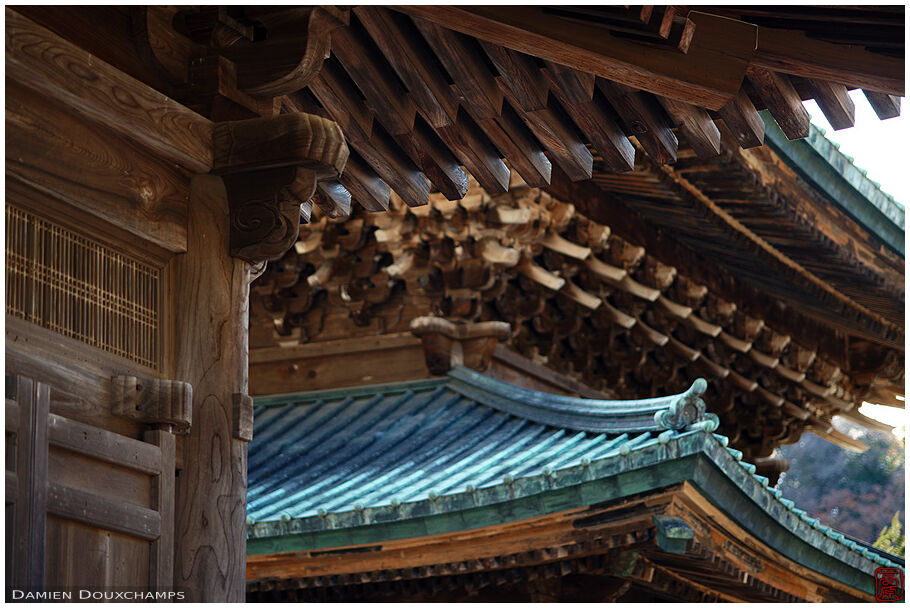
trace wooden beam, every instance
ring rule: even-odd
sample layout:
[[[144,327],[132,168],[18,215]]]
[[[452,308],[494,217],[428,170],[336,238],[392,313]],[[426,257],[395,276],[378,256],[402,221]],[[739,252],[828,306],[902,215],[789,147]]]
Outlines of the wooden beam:
[[[736,97],[718,111],[725,124],[742,148],[747,148],[757,147],[763,145],[764,135],[764,123],[745,91],[740,91]]]
[[[639,91],[635,91],[622,85],[598,78],[597,86],[623,121],[629,131],[631,131],[644,149],[653,159],[662,164],[674,163],[676,159],[678,142],[676,137],[660,115],[656,102],[649,96]]]
[[[352,27],[344,27],[333,30],[333,53],[338,59],[351,79],[364,95],[367,103],[373,110],[375,119],[379,120],[391,135],[401,135],[409,133],[413,128],[416,111],[416,107],[411,98],[398,84],[397,80],[383,64],[382,56],[369,49]]]
[[[351,212],[351,194],[340,182],[332,180],[327,180],[317,183],[317,192],[312,201],[317,204],[328,217],[333,218],[341,218],[348,217]]]
[[[327,60],[318,76],[309,88],[332,117],[340,124],[349,143],[386,183],[390,185],[409,206],[420,206],[428,203],[430,184],[414,165],[399,149],[390,136],[375,125],[371,125],[370,130],[364,129],[364,119],[354,121],[358,107],[362,106],[343,69],[335,61]]]
[[[493,76],[487,68],[481,51],[473,40],[448,28],[448,24],[418,19],[414,19],[415,24],[422,34],[453,80],[455,86],[461,94],[474,115],[479,119],[492,118],[500,113],[503,99],[502,94]]]
[[[502,109],[500,117],[481,119],[475,117],[476,122],[500,153],[504,155],[512,167],[530,187],[541,187],[549,184],[552,170],[552,165],[539,144],[512,108],[506,103]]]
[[[901,96],[893,95],[867,90],[862,91],[878,117],[882,120],[896,117],[900,115]]]
[[[754,87],[785,135],[791,140],[800,139],[808,137],[810,120],[800,97],[796,92],[786,75],[778,74],[766,69],[752,65],[747,72],[747,77]]]
[[[151,502],[154,509],[158,512],[162,532],[152,544],[150,560],[150,584],[154,590],[167,590],[173,587],[175,503],[175,449],[175,435],[163,430],[151,430],[144,433],[145,441],[157,447],[159,452],[160,470],[153,482]]]
[[[500,75],[499,81],[509,90],[521,109],[527,111],[540,110],[546,108],[548,92],[545,79],[541,78],[540,70],[533,58],[527,55],[480,39],[480,44],[496,68]]]
[[[469,180],[467,175],[462,169],[458,160],[441,140],[438,134],[426,123],[422,117],[416,117],[414,130],[410,137],[414,145],[418,165],[430,180],[449,201],[458,200],[464,197],[467,192]]]
[[[817,80],[808,80],[808,84],[814,99],[833,128],[838,130],[855,126],[855,105],[845,85]]]
[[[746,68],[754,52],[757,28],[743,22],[692,11],[688,17],[697,25],[688,52],[684,54],[672,46],[648,45],[611,35],[607,28],[594,23],[583,23],[547,13],[540,7],[454,6],[397,6],[400,11],[432,21],[441,26],[613,81],[716,110],[730,100],[737,92]]]
[[[567,69],[563,70],[559,78],[554,76],[553,92],[565,111],[580,129],[591,141],[599,153],[606,169],[615,172],[631,171],[634,167],[635,148],[606,110],[606,102],[601,93],[593,91],[594,77],[590,78],[592,91],[586,100],[586,74]],[[566,93],[564,86],[575,93]],[[578,98],[582,101],[570,101]]]
[[[128,76],[12,10],[6,8],[6,76],[63,105],[71,108],[90,121],[112,130],[130,141],[138,143],[162,158],[179,164],[194,172],[207,173],[212,165],[212,123],[144,84]]]
[[[158,475],[162,469],[160,450],[146,443],[90,425],[85,424],[51,413],[48,419],[48,439],[51,444],[62,447],[72,452],[83,454],[95,459],[152,475]]]
[[[903,96],[905,91],[904,74],[904,60],[871,52],[861,47],[836,44],[809,38],[804,32],[764,27],[759,27],[757,45],[752,64],[771,70],[817,80],[841,83],[850,88],[861,88],[877,92]]]
[[[414,98],[430,125],[434,128],[451,124],[457,115],[458,101],[452,93],[442,74],[430,62],[430,52],[425,46],[420,44],[419,35],[407,21],[407,17],[385,8],[374,6],[362,6],[354,9],[354,12]]]
[[[118,501],[95,494],[49,481],[47,491],[47,513],[102,529],[109,530],[151,541],[157,539],[161,533],[161,525],[160,516],[156,511],[124,501]]]
[[[720,154],[720,133],[712,119],[704,109],[674,99],[658,96],[658,101],[680,130],[699,158],[711,158]]]
[[[348,190],[356,201],[366,210],[377,212],[388,209],[391,190],[373,171],[361,158],[357,152],[353,150],[346,164],[345,169],[339,179],[340,183]]]
[[[458,118],[454,124],[436,129],[440,137],[487,192],[492,195],[502,194],[508,191],[510,171],[500,157],[497,150],[492,146],[482,131],[466,112],[460,111]]]
[[[558,164],[573,181],[589,180],[593,173],[593,157],[571,123],[553,107],[549,105],[544,109],[532,111],[523,111],[509,90],[505,95],[517,113],[546,150],[552,161]]]
[[[62,103],[7,79],[6,127],[7,176],[52,199],[64,202],[59,207],[76,207],[92,218],[92,225],[112,224],[136,240],[147,240],[169,252],[183,252],[186,247],[186,200],[188,181],[184,172],[170,163],[139,149],[121,136],[102,127],[88,122],[78,115],[64,110]],[[44,213],[61,213],[48,205]]]

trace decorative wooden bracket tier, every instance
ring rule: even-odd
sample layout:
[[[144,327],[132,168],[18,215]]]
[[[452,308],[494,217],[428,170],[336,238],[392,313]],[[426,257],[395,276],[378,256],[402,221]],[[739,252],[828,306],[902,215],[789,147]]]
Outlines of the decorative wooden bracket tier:
[[[143,378],[122,375],[112,377],[112,414],[151,425],[171,426],[176,434],[189,434],[192,418],[192,386],[186,382],[172,380]]]
[[[441,317],[424,316],[413,319],[410,324],[410,329],[413,334],[421,339],[424,348],[426,365],[432,375],[444,375],[456,365],[462,365],[483,372],[488,366],[498,342],[506,340],[510,336],[511,328],[507,322],[492,322],[455,324]]]
[[[223,177],[230,206],[231,221],[230,248],[231,255],[254,264],[279,257],[292,246],[297,237],[301,215],[308,219],[313,195],[318,181],[338,178],[344,168],[349,152],[340,128],[335,122],[313,115],[302,113],[293,113],[270,117],[218,123],[214,130],[214,173]]]

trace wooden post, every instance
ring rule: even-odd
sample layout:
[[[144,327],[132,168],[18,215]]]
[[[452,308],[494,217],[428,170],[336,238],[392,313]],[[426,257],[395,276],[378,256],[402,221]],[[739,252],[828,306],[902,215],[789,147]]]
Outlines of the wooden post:
[[[249,263],[229,256],[230,216],[227,195],[221,179],[215,176],[195,176],[191,182],[187,232],[187,254],[175,257],[173,278],[176,378],[193,385],[193,423],[189,435],[183,439],[183,468],[177,479],[176,530],[174,570],[174,588],[187,591],[186,601],[242,601],[245,595],[246,443],[232,438],[233,394],[247,394],[247,346]]]
[[[161,534],[157,540],[152,543],[152,556],[150,560],[149,585],[154,590],[171,590],[174,582],[173,574],[174,556],[174,515],[175,503],[174,499],[175,437],[172,433],[161,429],[145,431],[144,440],[159,447],[161,458],[161,465],[152,487],[153,499],[152,507],[159,512],[161,524]]]
[[[15,530],[7,529],[7,533],[14,534],[15,553],[12,574],[13,588],[30,592],[44,590],[47,481],[48,461],[47,423],[49,411],[50,389],[48,385],[17,375],[14,380],[19,413],[16,462],[17,491],[15,506]]]

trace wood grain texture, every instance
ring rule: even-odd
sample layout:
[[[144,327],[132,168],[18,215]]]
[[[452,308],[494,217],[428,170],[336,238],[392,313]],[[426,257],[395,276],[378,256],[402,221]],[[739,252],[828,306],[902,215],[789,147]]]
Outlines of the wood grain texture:
[[[8,80],[6,113],[7,139],[7,174],[37,191],[77,207],[98,218],[99,229],[103,231],[103,221],[171,252],[184,251],[186,244],[185,228],[188,181],[185,174],[171,164],[154,157],[134,143],[101,126],[91,125],[77,115],[65,110],[41,94]]]
[[[174,261],[174,378],[193,384],[193,425],[190,435],[183,440],[183,468],[177,482],[174,587],[187,591],[187,599],[194,601],[241,601],[244,597],[246,444],[231,437],[232,394],[247,392],[247,342],[249,265],[228,255],[229,229],[228,200],[221,180],[213,176],[197,176],[192,180],[187,254]]]
[[[384,8],[372,6],[363,6],[353,10],[375,43],[379,47],[422,111],[430,125],[434,128],[451,124],[457,114],[458,103],[440,71],[431,64],[429,52],[425,45],[421,45],[420,35],[403,15]]]
[[[14,515],[15,529],[6,531],[13,534],[12,586],[28,591],[43,590],[45,578],[45,520],[46,516],[48,467],[47,422],[50,400],[50,386],[22,376],[14,376],[12,380],[19,414],[16,445],[16,465],[17,491]]]
[[[623,121],[627,128],[638,140],[647,153],[659,163],[672,163],[676,161],[678,140],[659,113],[659,109],[653,97],[619,84],[599,79],[597,86]]]
[[[152,475],[158,475],[162,470],[161,452],[146,443],[51,413],[48,422],[49,440],[51,444],[95,459]]]
[[[845,129],[854,126],[855,120],[855,105],[844,85],[823,81],[808,81],[815,100],[828,121],[835,130]]]
[[[893,95],[904,96],[904,60],[871,52],[860,46],[839,45],[807,37],[804,32],[762,27],[758,33],[758,43],[753,62],[755,65],[779,72],[815,79],[841,83],[851,88],[860,88]]]
[[[776,73],[766,69],[751,65],[747,72],[747,77],[786,136],[791,140],[804,138],[809,135],[809,116],[800,99],[786,75]]]
[[[211,138],[212,123],[153,89],[130,77],[12,10],[6,9],[6,75],[63,105],[71,107],[89,121],[106,126],[120,135],[138,143],[161,157],[201,173],[207,172],[212,164]]]
[[[142,425],[134,421],[115,417],[110,415],[111,391],[110,377],[128,373],[154,376],[155,371],[129,362],[52,331],[7,315],[6,320],[6,372],[44,378],[51,387],[51,411],[72,420],[134,438],[141,437]]]
[[[253,400],[249,395],[245,394],[235,393],[232,397],[232,436],[236,439],[248,442],[253,439]]]
[[[167,431],[153,430],[144,434],[145,441],[157,447],[160,454],[161,471],[154,479],[152,486],[152,507],[158,512],[161,524],[161,535],[152,543],[149,563],[149,583],[152,588],[158,590],[169,590],[173,587],[175,512],[175,436]]]
[[[160,517],[156,511],[126,502],[115,500],[54,482],[49,482],[47,490],[47,513],[103,529],[118,532],[147,540],[155,540],[160,534]]]
[[[740,91],[734,99],[720,109],[718,113],[741,147],[746,148],[761,146],[764,140],[764,123],[755,108],[745,91]]]
[[[672,99],[658,96],[657,99],[679,129],[693,149],[700,158],[707,158],[714,157],[720,154],[720,133],[713,121],[704,109]]]
[[[755,49],[756,27],[739,21],[693,12],[688,16],[697,26],[686,54],[673,47],[650,46],[614,36],[596,23],[583,23],[544,13],[540,7],[448,7],[427,5],[400,7],[395,9],[433,22],[439,29],[448,28],[519,51],[650,92],[678,98],[686,102],[717,109],[736,94],[746,67]]]
[[[862,90],[865,96],[878,117],[882,120],[896,117],[900,115],[901,96],[894,95],[868,90]]]
[[[112,380],[112,405],[111,410],[114,415],[138,420],[146,424],[158,424],[173,425],[180,434],[187,433],[192,422],[192,386],[185,382],[153,378],[138,378],[134,376],[114,376]]]
[[[288,166],[299,166],[315,171],[320,178],[337,178],[343,169],[348,156],[348,150],[343,133],[336,122],[311,114],[296,112],[276,116],[218,123],[214,128],[213,141],[214,158],[213,171],[220,175]]]

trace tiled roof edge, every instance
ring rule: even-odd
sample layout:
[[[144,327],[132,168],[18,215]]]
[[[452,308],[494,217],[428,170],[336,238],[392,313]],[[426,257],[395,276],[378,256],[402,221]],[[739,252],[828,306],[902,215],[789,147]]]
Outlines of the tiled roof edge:
[[[789,141],[767,112],[762,110],[761,115],[765,123],[766,143],[795,171],[835,204],[874,234],[892,249],[904,255],[905,211],[892,196],[881,190],[880,185],[867,177],[866,172],[855,165],[852,158],[842,153],[836,145],[825,137],[821,130],[811,124],[809,137],[802,140]]]
[[[321,511],[318,515],[295,519],[286,518],[276,522],[248,523],[248,539],[253,540],[367,526],[456,512],[510,501],[628,472],[669,461],[703,453],[762,510],[791,533],[822,552],[871,576],[879,566],[900,567],[896,563],[829,528],[796,507],[793,502],[782,497],[780,490],[769,487],[767,478],[755,474],[755,465],[743,462],[741,452],[727,447],[728,438],[713,434],[712,424],[699,423],[694,429],[681,432],[669,430],[632,447],[623,446],[618,455],[613,455],[555,472],[545,470],[542,474],[516,479],[506,476],[500,484],[478,489],[469,486],[462,492],[429,498],[414,502],[369,508],[337,513]]]

